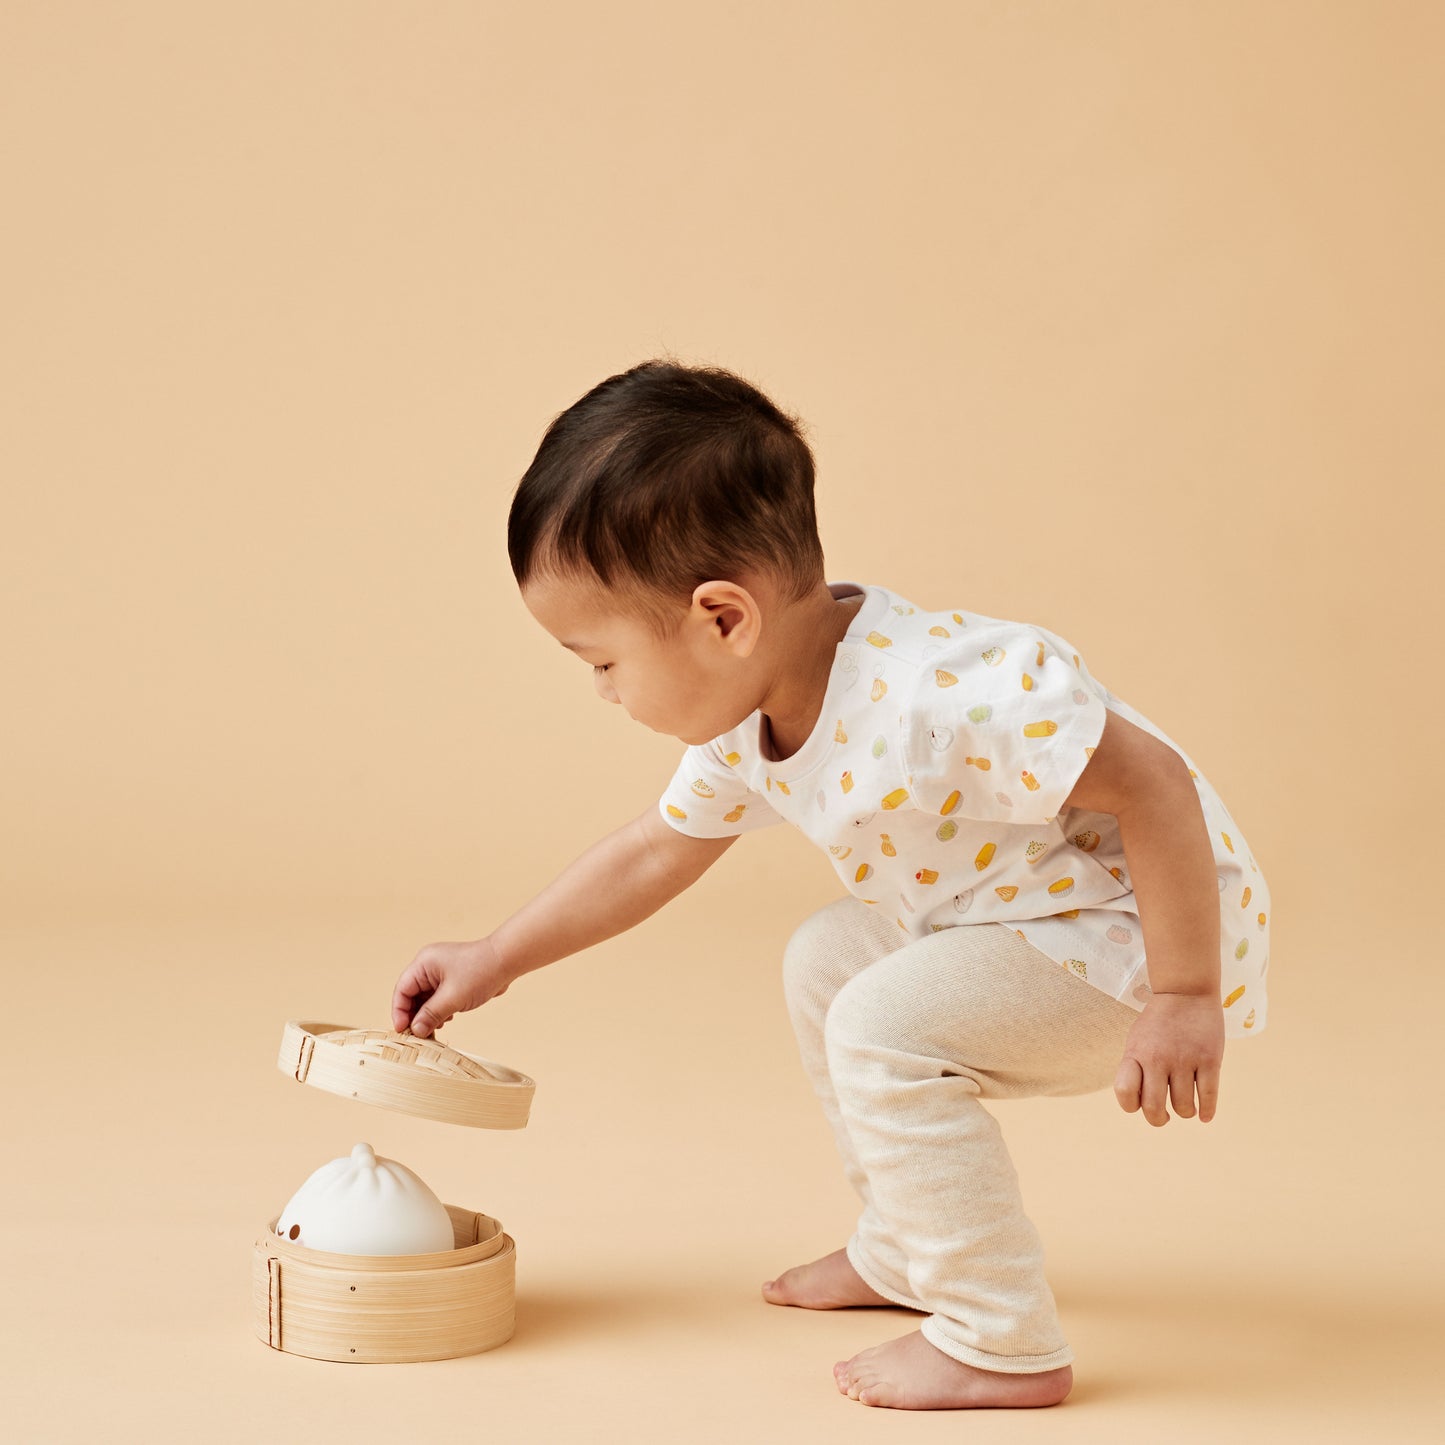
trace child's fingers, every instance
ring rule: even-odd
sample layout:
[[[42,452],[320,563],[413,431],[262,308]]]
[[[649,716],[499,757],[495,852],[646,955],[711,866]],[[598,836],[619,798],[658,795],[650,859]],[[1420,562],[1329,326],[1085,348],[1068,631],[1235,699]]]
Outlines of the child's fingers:
[[[1170,1075],[1169,1084],[1170,1098],[1174,1112],[1177,1116],[1188,1118],[1194,1116],[1195,1074],[1192,1069],[1182,1069]]]
[[[1167,1106],[1168,1084],[1168,1073],[1156,1067],[1144,1070],[1141,1097],[1141,1105],[1144,1116],[1152,1126],[1161,1127],[1170,1122]]]
[[[1127,1112],[1136,1112],[1140,1106],[1140,1093],[1143,1076],[1142,1068],[1137,1060],[1132,1057],[1126,1057],[1121,1061],[1114,1083],[1114,1092],[1121,1107]]]
[[[399,978],[394,990],[392,1005],[393,1026],[397,1032],[403,1032],[410,1026],[418,1007],[436,987],[440,980],[430,966],[417,957]]]
[[[1215,1116],[1218,1096],[1220,1071],[1218,1067],[1200,1069],[1197,1078],[1199,1101],[1199,1122],[1208,1122]]]

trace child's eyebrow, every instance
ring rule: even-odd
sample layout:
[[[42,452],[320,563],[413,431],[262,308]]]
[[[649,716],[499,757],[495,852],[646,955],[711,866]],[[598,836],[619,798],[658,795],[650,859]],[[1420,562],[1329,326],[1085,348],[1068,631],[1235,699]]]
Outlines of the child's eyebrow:
[[[561,645],[570,650],[576,652],[580,650],[591,649],[593,644],[586,642],[572,642],[562,641]]]

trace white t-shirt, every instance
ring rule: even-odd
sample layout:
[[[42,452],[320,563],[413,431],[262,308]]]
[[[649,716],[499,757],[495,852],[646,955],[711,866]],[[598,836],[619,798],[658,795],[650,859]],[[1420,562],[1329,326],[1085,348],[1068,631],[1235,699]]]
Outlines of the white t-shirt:
[[[883,587],[835,581],[828,587],[838,599],[862,592],[865,598],[836,651],[817,725],[799,750],[784,761],[770,759],[762,744],[762,712],[706,744],[689,746],[658,805],[669,825],[690,836],[716,838],[788,821],[829,852],[845,888],[893,920],[908,939],[960,924],[1004,922],[1047,956],[1137,1011],[1150,997],[1143,937],[1115,816],[1063,806],[1113,711],[1168,744],[1190,768],[1214,849],[1221,915],[1221,995],[1228,1039],[1261,1033],[1266,1024],[1269,892],[1245,839],[1212,787],[1173,740],[1093,678],[1073,647],[1048,629],[959,610],[925,611]]]

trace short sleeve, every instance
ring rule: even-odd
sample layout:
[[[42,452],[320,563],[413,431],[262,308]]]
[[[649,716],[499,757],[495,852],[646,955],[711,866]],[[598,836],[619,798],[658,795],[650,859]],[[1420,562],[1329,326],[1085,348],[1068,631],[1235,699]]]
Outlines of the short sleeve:
[[[660,815],[677,831],[699,838],[718,838],[732,836],[784,821],[761,794],[755,793],[727,762],[716,741],[688,747],[658,803]]]
[[[1102,735],[1107,715],[1104,691],[1089,675],[1069,643],[1042,628],[994,621],[988,628],[970,628],[926,660],[907,700],[902,721],[902,749],[916,803],[926,811],[999,823],[1044,824],[1060,812]]]

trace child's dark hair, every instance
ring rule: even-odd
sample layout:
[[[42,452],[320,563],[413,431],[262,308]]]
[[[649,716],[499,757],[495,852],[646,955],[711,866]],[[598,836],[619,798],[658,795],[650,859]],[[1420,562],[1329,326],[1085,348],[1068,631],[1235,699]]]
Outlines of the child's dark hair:
[[[543,573],[596,580],[619,594],[619,605],[663,633],[698,583],[757,569],[771,574],[791,600],[800,600],[824,581],[824,565],[814,506],[815,462],[798,419],[783,412],[750,383],[720,367],[691,367],[666,359],[651,359],[604,380],[553,419],[513,498],[508,524],[508,552],[518,586]]]

